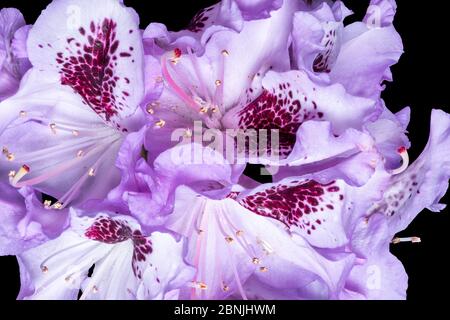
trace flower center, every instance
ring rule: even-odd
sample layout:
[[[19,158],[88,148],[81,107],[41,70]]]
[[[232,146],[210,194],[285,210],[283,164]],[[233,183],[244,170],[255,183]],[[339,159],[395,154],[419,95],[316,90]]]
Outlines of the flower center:
[[[208,128],[220,129],[222,125],[220,121],[224,112],[223,99],[224,73],[225,58],[229,55],[226,50],[222,51],[221,58],[219,62],[219,76],[214,82],[215,89],[213,93],[209,92],[208,85],[204,82],[198,59],[192,49],[188,48],[186,55],[183,55],[180,49],[176,49],[166,54],[162,58],[162,73],[168,87],[184,102],[187,107],[191,109],[200,116]],[[189,74],[183,67],[182,61],[187,58],[192,68]],[[196,83],[199,85],[192,85]]]
[[[30,116],[27,120],[26,116],[20,115],[21,120],[38,122],[57,138],[55,143],[49,143],[47,147],[28,152],[10,151],[7,147],[3,147],[3,155],[11,162],[16,163],[20,166],[19,170],[10,172],[9,177],[11,185],[17,188],[47,184],[51,185],[54,181],[75,172],[79,175],[75,177],[73,184],[66,189],[56,203],[46,206],[55,209],[63,209],[78,195],[89,179],[95,179],[100,168],[107,159],[110,151],[118,149],[123,138],[123,133],[108,126],[96,127],[83,126],[75,122],[58,122],[36,116]]]

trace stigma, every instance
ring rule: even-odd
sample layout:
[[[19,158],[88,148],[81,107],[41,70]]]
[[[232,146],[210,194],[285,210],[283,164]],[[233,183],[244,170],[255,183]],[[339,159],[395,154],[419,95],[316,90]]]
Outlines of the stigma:
[[[401,156],[402,160],[402,165],[398,168],[391,171],[392,176],[393,175],[397,175],[402,173],[408,168],[409,164],[409,155],[407,151],[406,147],[400,147],[397,151],[400,156]]]

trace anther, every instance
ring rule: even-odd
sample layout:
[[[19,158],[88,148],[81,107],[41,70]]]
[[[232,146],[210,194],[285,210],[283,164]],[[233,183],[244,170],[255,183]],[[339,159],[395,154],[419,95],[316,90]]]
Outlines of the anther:
[[[88,171],[88,175],[91,177],[94,177],[96,172],[94,168],[90,168],[89,173]]]
[[[26,165],[23,165],[17,173],[12,177],[10,177],[10,182],[13,186],[17,184],[22,178],[30,172],[30,168]]]
[[[41,272],[45,274],[48,273],[49,270],[47,266],[41,266]]]
[[[222,81],[220,80],[216,80],[215,83],[216,86],[220,86],[222,83]]]
[[[186,129],[184,136],[184,137],[189,138],[190,138],[194,135],[193,134],[191,129]]]
[[[49,125],[49,126],[53,133],[56,134],[56,124],[52,123]]]
[[[24,111],[20,111],[19,115],[21,116],[19,117],[26,117],[27,115],[28,114]]]
[[[260,266],[259,271],[264,273],[268,271],[268,268],[266,267],[261,267]]]
[[[16,174],[16,172],[14,171],[10,171],[8,175],[9,178],[14,178]]]
[[[204,290],[208,289],[207,288],[207,285],[205,283],[201,282],[197,282],[193,281],[194,282],[191,282],[190,286],[193,288]]]
[[[155,125],[160,128],[163,128],[164,127],[166,123],[165,121],[161,119],[161,120],[158,121]]]
[[[255,258],[252,259],[252,263],[256,265],[260,264],[260,259],[259,259],[255,257]]]
[[[48,209],[51,207],[52,202],[49,200],[45,200],[44,202],[44,206],[47,210]]]
[[[237,232],[236,230],[236,236],[238,236],[238,237],[243,235],[244,232],[242,230],[238,230]]]
[[[73,136],[79,136],[79,131],[75,130],[73,130],[72,133]]]
[[[397,169],[391,171],[392,176],[393,175],[397,175],[402,173],[408,168],[409,164],[409,156],[406,147],[400,147],[398,150],[399,155],[402,157],[402,166]]]
[[[203,114],[204,114],[208,113],[209,109],[208,107],[203,107],[198,111]]]
[[[77,157],[80,158],[84,155],[84,154],[83,150],[79,150],[77,153]]]
[[[226,239],[225,240],[229,243],[233,242],[234,240],[232,237],[228,236],[224,238]]]
[[[3,155],[6,157],[8,161],[14,161],[15,159],[15,157],[13,153],[10,153],[7,147],[3,147],[2,150]]]
[[[222,52],[222,55],[226,56],[229,56],[229,52],[226,50],[222,50],[221,54]]]

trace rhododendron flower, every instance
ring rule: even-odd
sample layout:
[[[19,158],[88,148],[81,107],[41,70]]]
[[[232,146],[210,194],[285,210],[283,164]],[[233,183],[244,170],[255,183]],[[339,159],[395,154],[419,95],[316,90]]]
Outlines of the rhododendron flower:
[[[22,15],[18,10],[11,8],[5,8],[0,11],[0,102],[12,95],[18,90],[20,81],[26,71],[30,68],[30,64],[27,58],[26,43],[28,32],[30,27],[25,25],[25,21]]]
[[[144,94],[142,45],[136,13],[115,0],[105,1],[95,5],[90,1],[68,1],[52,2],[34,24],[28,38],[28,54],[33,67],[26,76],[18,93],[0,105],[0,139],[5,157],[10,163],[1,166],[14,171],[11,175],[11,184],[16,187],[33,186],[59,200],[52,206],[57,209],[63,208],[74,200],[101,198],[120,180],[113,164],[122,140],[127,132],[139,129],[139,104]],[[74,9],[73,16],[67,21],[59,17],[66,15],[67,8]]]

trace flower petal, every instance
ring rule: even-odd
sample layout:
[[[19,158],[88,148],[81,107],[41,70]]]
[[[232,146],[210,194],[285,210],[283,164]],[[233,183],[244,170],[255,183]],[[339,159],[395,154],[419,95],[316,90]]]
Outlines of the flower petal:
[[[369,29],[364,23],[355,23],[346,27],[344,34],[345,39],[335,64],[330,73],[330,78],[333,83],[341,83],[347,90],[351,94],[358,96],[369,97],[378,97],[383,88],[380,84],[385,80],[392,80],[386,76],[390,66],[396,64],[403,52],[403,46],[401,38],[393,26],[382,28],[377,28]]]
[[[143,96],[143,51],[137,16],[133,10],[125,7],[118,0],[108,0],[97,3],[87,0],[65,0],[61,1],[53,1],[40,16],[30,32],[28,43],[30,59],[34,67],[40,71],[53,72],[59,74],[61,84],[69,86],[81,96],[86,104],[90,107],[105,121],[115,126],[119,124],[120,119],[132,115],[135,111]]]
[[[401,262],[394,256],[390,252],[390,242],[389,229],[386,217],[379,215],[374,215],[368,220],[364,219],[360,220],[352,236],[352,249],[359,253],[362,259],[361,263],[354,266],[346,282],[346,288],[341,295],[340,299],[357,299],[380,300],[402,300],[406,299],[406,291],[408,287],[408,277]]]
[[[279,9],[283,3],[283,0],[256,0],[258,1],[252,0],[233,0],[238,6],[246,20],[250,20],[254,19],[263,18],[270,16],[271,11]]]
[[[138,225],[130,217],[118,216],[111,218],[105,214],[99,214],[94,218],[79,218],[73,213],[71,227],[58,238],[19,256],[22,270],[22,275],[27,277],[29,286],[23,288],[20,297],[27,299],[76,299],[81,289],[81,299],[96,299],[109,300],[138,298],[143,299],[152,299],[164,297],[165,292],[176,286],[189,275],[189,271],[184,271],[183,268],[188,268],[181,259],[182,242],[177,243],[171,236],[159,233],[146,237],[141,233]],[[161,260],[162,251],[170,250],[171,259]],[[87,271],[93,267],[92,276]]]

